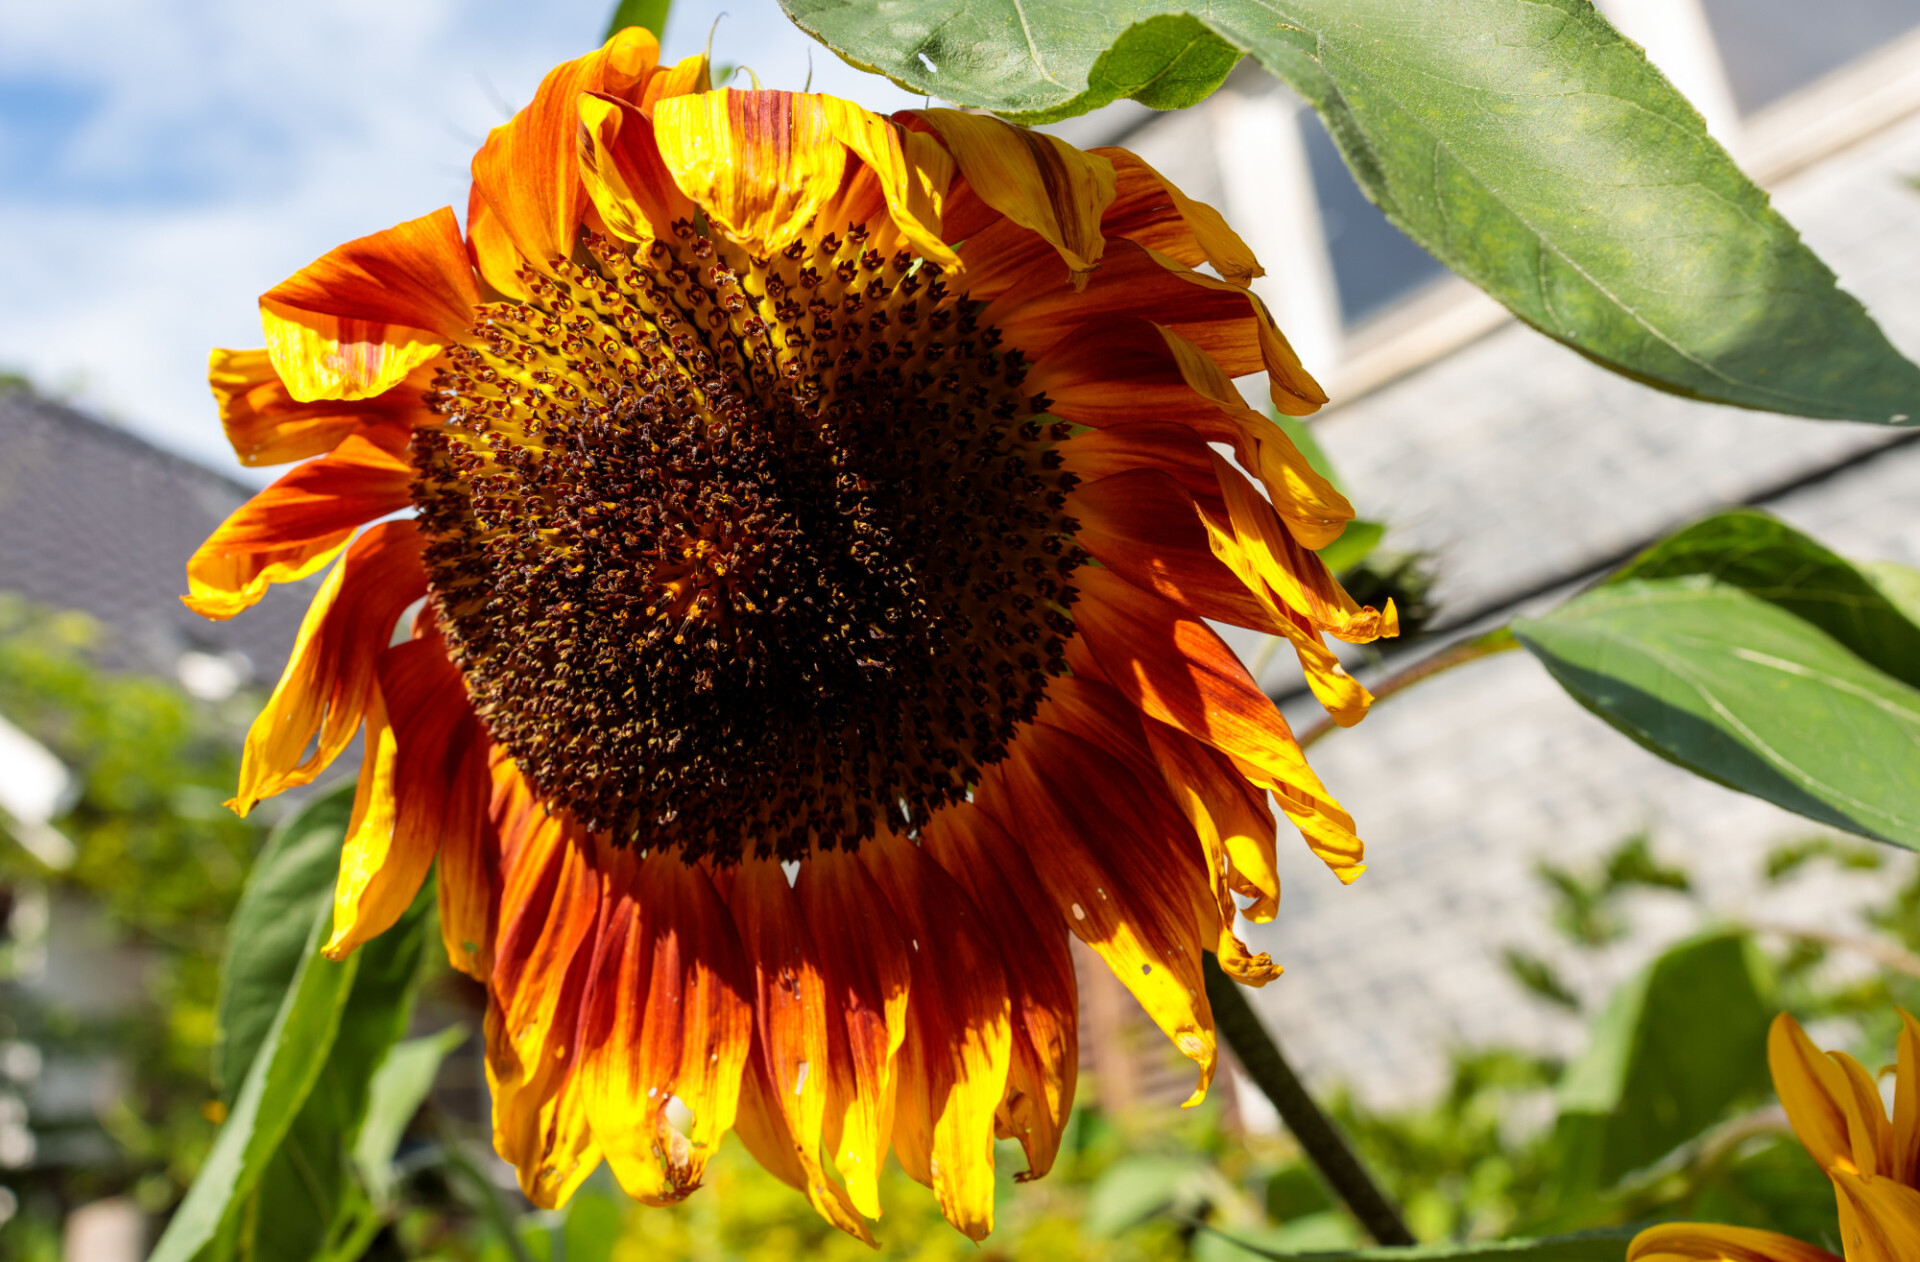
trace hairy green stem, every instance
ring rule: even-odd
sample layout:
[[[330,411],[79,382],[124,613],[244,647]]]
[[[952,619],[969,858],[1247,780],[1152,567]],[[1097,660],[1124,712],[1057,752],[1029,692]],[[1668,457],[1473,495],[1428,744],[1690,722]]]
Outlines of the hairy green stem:
[[[1396,1207],[1380,1188],[1340,1132],[1307,1091],[1237,984],[1223,974],[1211,954],[1202,954],[1206,988],[1218,1030],[1248,1076],[1272,1102],[1287,1127],[1326,1182],[1346,1204],[1364,1229],[1381,1245],[1411,1245],[1417,1242]]]

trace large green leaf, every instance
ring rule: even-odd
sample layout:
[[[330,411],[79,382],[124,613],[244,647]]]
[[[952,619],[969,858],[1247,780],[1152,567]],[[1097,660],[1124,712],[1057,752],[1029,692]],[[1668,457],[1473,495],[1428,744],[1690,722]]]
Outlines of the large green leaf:
[[[1920,573],[1890,565],[1857,566],[1763,511],[1741,509],[1715,515],[1662,540],[1609,577],[1608,583],[1702,575],[1771,602],[1826,632],[1869,665],[1920,688],[1920,625],[1913,621],[1915,612],[1896,601],[1901,587],[1920,583]]]
[[[855,65],[880,72],[914,91],[1035,123],[1063,118],[1127,94],[1162,108],[1196,101],[1225,77],[1231,50],[1246,51],[1318,109],[1362,188],[1401,230],[1535,327],[1615,371],[1686,396],[1812,417],[1905,423],[1920,415],[1920,368],[1905,360],[1705,129],[1696,110],[1584,0],[1207,0],[781,0],[792,19]]]
[[[250,1197],[321,1073],[338,1032],[340,1018],[361,959],[358,954],[339,964],[326,960],[317,949],[330,928],[330,913],[324,908],[308,923],[304,954],[247,1071],[214,1147],[153,1253],[151,1262],[190,1262],[218,1239],[223,1247],[231,1244],[240,1206]]]
[[[1722,1119],[1732,1105],[1764,1096],[1769,1085],[1765,1042],[1773,1012],[1771,979],[1761,957],[1744,934],[1719,930],[1676,945],[1616,992],[1593,1027],[1586,1052],[1570,1066],[1560,1085],[1555,1143],[1560,1159],[1560,1190],[1569,1197],[1598,1190],[1655,1161]]]
[[[430,884],[396,925],[357,951],[358,967],[326,1064],[257,1186],[239,1243],[241,1256],[263,1262],[313,1258],[378,1223],[380,1206],[359,1176],[359,1164],[354,1160],[374,1081],[408,1024],[425,943],[436,934],[434,890]],[[382,1118],[383,1131],[392,1119]]]
[[[376,1206],[390,1203],[395,1180],[394,1158],[405,1129],[431,1091],[443,1060],[468,1038],[468,1030],[456,1025],[435,1033],[393,1045],[370,1082],[366,1111],[353,1150],[353,1159],[362,1180]]]
[[[343,838],[353,802],[351,785],[316,796],[274,831],[256,859],[246,887],[228,927],[218,1000],[213,1074],[224,1101],[231,1106],[267,1030],[277,1015],[291,979],[300,965],[315,918],[330,903]]]
[[[1725,514],[1680,533],[1630,564],[1621,577],[1542,616],[1514,623],[1514,634],[1582,704],[1645,747],[1696,773],[1838,828],[1920,849],[1920,630],[1888,596],[1888,575],[1863,571],[1763,514]]]

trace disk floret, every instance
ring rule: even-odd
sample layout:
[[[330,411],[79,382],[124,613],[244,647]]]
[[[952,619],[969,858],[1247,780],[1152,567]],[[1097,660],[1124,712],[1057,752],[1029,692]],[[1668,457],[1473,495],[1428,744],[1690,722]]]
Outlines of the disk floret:
[[[718,861],[856,845],[882,822],[908,830],[962,796],[1036,712],[1051,676],[1063,673],[1078,549],[1058,447],[1068,428],[1046,417],[1047,399],[1022,392],[1027,363],[927,261],[874,249],[860,224],[759,259],[682,221],[666,239],[635,250],[589,235],[575,258],[519,273],[525,299],[484,306],[470,341],[452,348],[428,398],[441,423],[416,432],[414,488],[441,625],[481,718],[546,800],[591,828]]]

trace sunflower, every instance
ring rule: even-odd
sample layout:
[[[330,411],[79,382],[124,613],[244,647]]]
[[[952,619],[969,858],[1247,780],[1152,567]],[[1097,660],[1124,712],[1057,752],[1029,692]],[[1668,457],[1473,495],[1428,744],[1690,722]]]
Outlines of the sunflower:
[[[1902,1010],[1891,1120],[1874,1075],[1845,1052],[1822,1052],[1788,1014],[1778,1015],[1769,1034],[1769,1063],[1775,1087],[1797,1137],[1830,1179],[1835,1190],[1844,1262],[1913,1262],[1920,1257],[1920,1022]],[[1772,1232],[1714,1224],[1672,1223],[1641,1232],[1629,1246],[1628,1262],[1843,1262],[1827,1250]]]
[[[249,734],[236,809],[312,779],[364,729],[365,751],[326,950],[336,959],[393,924],[436,863],[444,942],[454,964],[485,984],[495,1143],[537,1205],[559,1205],[603,1158],[631,1195],[655,1204],[685,1197],[728,1130],[835,1224],[867,1240],[888,1150],[971,1238],[991,1230],[994,1138],[1018,1139],[1033,1178],[1052,1165],[1076,1085],[1076,997],[1069,932],[1100,954],[1209,1083],[1216,1055],[1200,952],[1253,986],[1279,971],[1235,936],[1235,914],[1269,920],[1278,901],[1273,801],[1343,881],[1363,870],[1352,822],[1311,772],[1286,724],[1207,620],[1284,635],[1328,710],[1352,723],[1370,700],[1323,643],[1393,634],[1394,614],[1356,606],[1313,553],[1340,533],[1352,510],[1231,380],[1262,371],[1282,412],[1307,414],[1325,399],[1247,286],[1260,269],[1223,220],[1123,150],[1088,151],[982,116],[934,108],[881,117],[830,96],[712,89],[702,57],[662,67],[654,37],[635,28],[548,74],[531,105],[492,133],[476,157],[464,232],[448,208],[337,248],[261,297],[266,350],[214,352],[210,376],[242,463],[304,461],[228,518],[188,563],[191,608],[232,617],[274,584],[326,572],[279,685]]]

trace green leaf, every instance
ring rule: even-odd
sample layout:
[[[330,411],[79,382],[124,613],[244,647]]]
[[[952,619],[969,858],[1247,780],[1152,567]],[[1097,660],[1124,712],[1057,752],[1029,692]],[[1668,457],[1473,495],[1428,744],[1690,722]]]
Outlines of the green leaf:
[[[218,1000],[213,1077],[229,1109],[301,963],[316,916],[330,904],[345,829],[351,812],[352,788],[348,786],[316,796],[274,831],[259,854],[228,927]]]
[[[469,1038],[467,1028],[456,1025],[437,1033],[393,1045],[370,1082],[366,1110],[353,1151],[353,1159],[362,1180],[377,1206],[389,1204],[395,1180],[393,1162],[402,1134],[430,1092],[443,1060]]]
[[[1208,1234],[1238,1243],[1243,1256],[1286,1258],[1310,1257],[1316,1262],[1468,1262],[1619,1262],[1637,1229],[1613,1228],[1538,1239],[1520,1239],[1489,1243],[1380,1248],[1305,1254],[1276,1251],[1263,1246],[1254,1234],[1210,1229]],[[1211,1255],[1223,1258],[1236,1255],[1221,1253]]]
[[[1733,512],[1685,530],[1631,563],[1621,576],[1537,619],[1517,621],[1513,632],[1579,702],[1648,749],[1699,774],[1832,826],[1884,841],[1920,849],[1920,691],[1915,688],[1920,633],[1870,575],[1762,514]]]
[[[1189,101],[1226,54],[1194,52],[1201,27],[1290,84],[1318,110],[1366,194],[1409,236],[1534,326],[1616,372],[1689,397],[1812,417],[1909,424],[1920,412],[1920,367],[1907,361],[1715,141],[1692,106],[1584,0],[1215,0],[1193,8],[1173,0],[781,0],[790,17],[854,65],[880,72],[913,91],[1035,123],[1069,117],[1118,93],[1157,103]]]
[[[435,894],[429,883],[397,924],[357,950],[358,968],[324,1067],[253,1194],[258,1207],[242,1237],[242,1255],[265,1262],[317,1256],[331,1243],[355,1234],[382,1209],[371,1186],[359,1182],[359,1145],[376,1075],[409,1022],[424,946],[435,933]],[[392,1124],[394,1140],[412,1113]],[[379,1188],[383,1199],[391,1184]],[[391,1143],[385,1154],[390,1169]]]
[[[1611,576],[1608,583],[1702,575],[1773,603],[1826,632],[1865,662],[1909,684],[1920,687],[1920,625],[1913,620],[1920,601],[1920,574],[1899,565],[1857,566],[1766,513],[1755,510],[1735,510],[1713,516],[1662,540]],[[1904,596],[1910,602],[1905,609],[1893,597]]]
[[[1770,977],[1761,957],[1744,933],[1717,930],[1676,945],[1616,992],[1592,1029],[1589,1047],[1568,1069],[1559,1087],[1559,1114],[1554,1142],[1560,1157],[1560,1192],[1570,1198],[1610,1186],[1623,1176],[1652,1163],[1722,1119],[1733,1104],[1765,1096],[1769,1085],[1765,1043],[1773,1012]]]
[[[239,1208],[250,1196],[321,1073],[338,1032],[340,1017],[361,961],[358,954],[339,964],[327,960],[317,950],[330,928],[330,913],[324,909],[309,922],[301,960],[239,1089],[230,1112],[203,1167],[152,1254],[150,1262],[189,1262],[216,1240],[232,1240]]]
[[[620,0],[615,9],[606,31],[604,38],[610,38],[619,31],[631,26],[644,27],[658,38],[663,34],[671,5],[671,0]]]
[[[1341,534],[1331,543],[1320,549],[1318,555],[1331,572],[1338,575],[1360,564],[1377,549],[1385,534],[1385,524],[1373,521],[1356,519],[1348,522]]]

